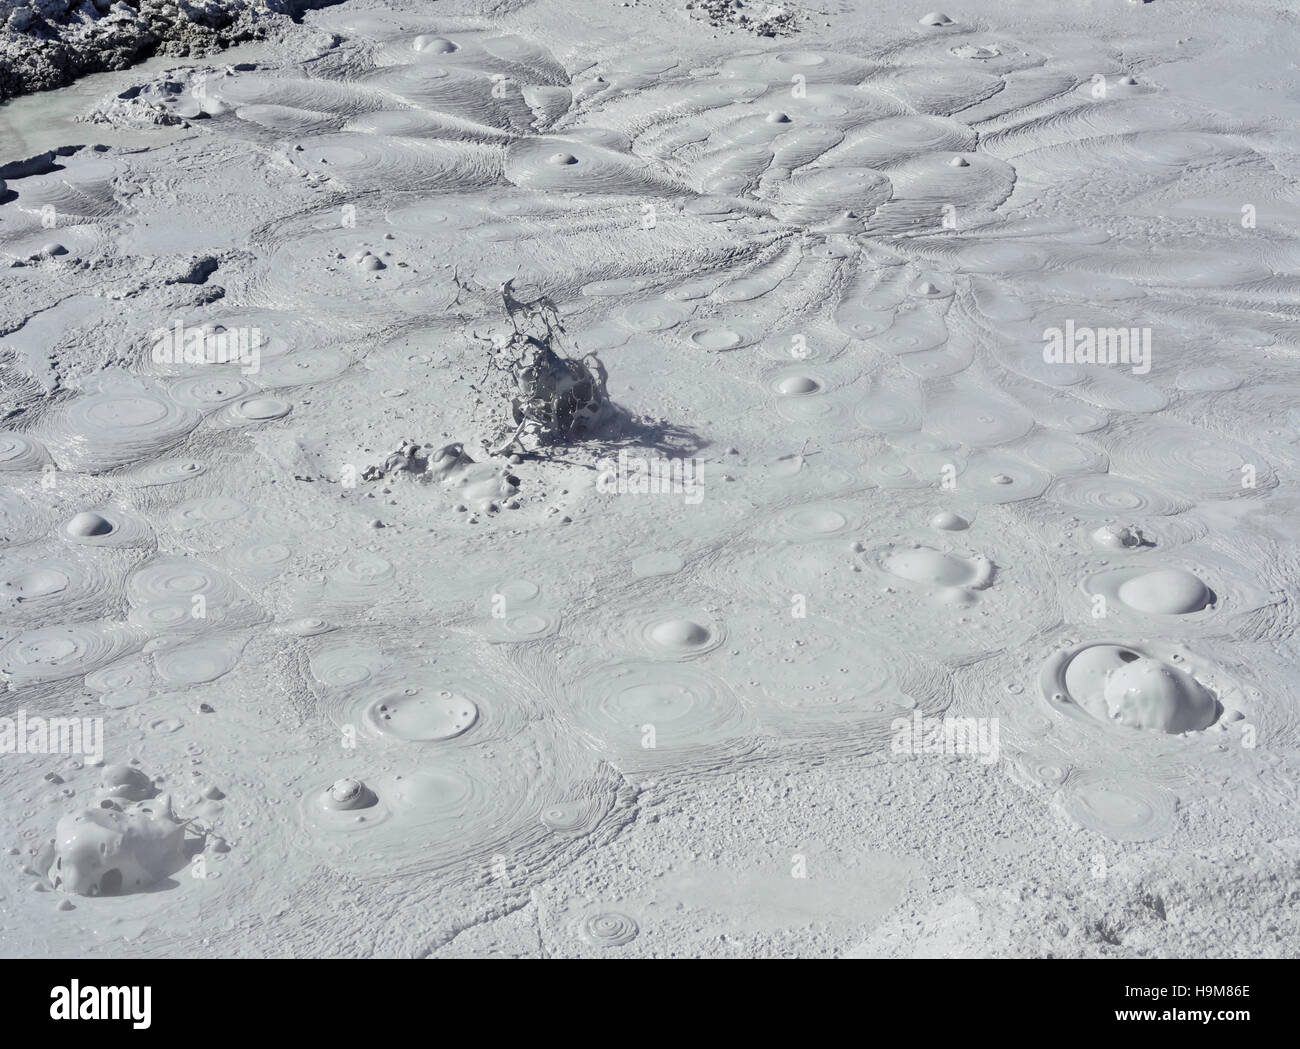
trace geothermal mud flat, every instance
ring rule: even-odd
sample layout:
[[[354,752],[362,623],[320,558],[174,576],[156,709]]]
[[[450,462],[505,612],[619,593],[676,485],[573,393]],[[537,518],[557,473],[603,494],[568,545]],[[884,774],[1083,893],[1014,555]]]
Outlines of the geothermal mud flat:
[[[122,72],[90,122],[41,124],[39,96],[0,111],[0,408],[0,674],[0,947],[5,955],[764,956],[1294,955],[1300,714],[1295,664],[1300,263],[1293,17],[1267,6],[960,4],[941,15],[904,3],[797,10],[798,33],[773,39],[707,23],[670,4],[430,5],[357,1],[321,9],[255,59]],[[608,398],[582,386],[584,432],[563,443],[515,427],[503,290],[556,305],[555,360],[600,362]]]

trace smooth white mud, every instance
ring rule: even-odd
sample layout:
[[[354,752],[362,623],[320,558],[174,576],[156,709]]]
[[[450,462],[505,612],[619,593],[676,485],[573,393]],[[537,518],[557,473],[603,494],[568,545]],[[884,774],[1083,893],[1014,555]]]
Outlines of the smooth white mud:
[[[762,38],[663,1],[481,5],[353,0],[306,14],[297,30],[221,62],[151,63],[0,108],[0,847],[0,952],[13,955],[1004,956],[1295,955],[1300,864],[1300,683],[1296,626],[1300,311],[1295,70],[1287,16],[1273,5],[969,3],[938,13],[895,1],[801,11],[794,35]],[[562,372],[584,429],[547,444],[489,363],[511,334],[502,287],[524,302],[545,295],[558,309],[562,355],[608,372]]]

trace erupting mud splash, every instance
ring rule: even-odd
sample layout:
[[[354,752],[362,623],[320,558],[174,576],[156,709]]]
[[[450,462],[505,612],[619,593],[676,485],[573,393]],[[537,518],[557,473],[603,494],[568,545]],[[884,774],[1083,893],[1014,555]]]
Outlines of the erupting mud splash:
[[[1141,843],[1187,852],[1283,828],[1297,800],[1294,642],[1297,287],[1285,109],[1252,114],[1187,89],[1205,40],[1168,54],[1175,30],[1148,22],[1124,47],[1011,16],[964,24],[940,12],[860,15],[840,38],[673,40],[636,8],[636,35],[596,23],[568,41],[535,4],[499,20],[359,1],[311,13],[302,33],[329,42],[304,63],[198,71],[145,92],[183,135],[144,152],[113,145],[128,105],[107,109],[89,147],[7,170],[0,188],[4,429],[0,434],[0,670],[8,686],[0,712],[104,718],[108,765],[63,752],[3,754],[0,838],[18,860],[0,881],[0,937],[23,954],[169,942],[171,950],[431,953],[479,925],[527,909],[559,953],[710,952],[681,906],[724,913],[728,894],[650,875],[660,856],[782,867],[752,898],[786,902],[788,857],[847,842],[859,811],[891,822],[892,864],[818,950],[846,950],[925,872],[984,862],[971,839],[1005,820],[1031,840],[1010,863],[1020,878],[1084,879],[1093,853],[1155,863]],[[501,292],[556,305],[547,353],[514,368],[506,397],[489,382],[489,354],[512,344]],[[917,745],[887,762],[898,732],[956,717],[1000,723],[1002,753],[981,764]],[[360,918],[323,940],[308,898]],[[762,948],[755,916],[725,912],[743,950]],[[940,842],[908,826],[945,817],[962,823]],[[820,803],[798,793],[799,776],[826,777]],[[872,949],[910,952],[883,932]],[[1108,950],[1086,938],[1058,952]]]

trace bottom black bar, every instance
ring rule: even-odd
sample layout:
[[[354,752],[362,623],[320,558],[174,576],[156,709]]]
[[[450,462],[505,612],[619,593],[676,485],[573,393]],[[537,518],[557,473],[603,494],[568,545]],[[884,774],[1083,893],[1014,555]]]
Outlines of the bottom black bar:
[[[530,966],[526,971],[450,971],[446,963],[388,960],[0,961],[9,1033],[78,1035],[77,1026],[128,1036],[187,1036],[204,1027],[229,1035],[266,1030],[269,1020],[291,1037],[369,1035],[434,1018],[473,1017],[480,1036],[491,1036],[482,1021],[545,1027],[564,1015],[576,994],[581,999],[585,1030],[603,1012],[668,1036],[690,1017],[693,1036],[713,1026],[733,1038],[738,1028],[766,1028],[774,1021],[822,1029],[840,1019],[864,1033],[881,1025],[922,1028],[927,1035],[978,1028],[1041,1035],[1046,1024],[1063,1034],[1207,1028],[1224,1037],[1247,1028],[1254,1034],[1295,1028],[1295,962],[1252,960],[1152,961],[853,961],[797,967],[781,964],[695,978],[701,990],[692,992],[679,973],[658,973],[641,963]]]

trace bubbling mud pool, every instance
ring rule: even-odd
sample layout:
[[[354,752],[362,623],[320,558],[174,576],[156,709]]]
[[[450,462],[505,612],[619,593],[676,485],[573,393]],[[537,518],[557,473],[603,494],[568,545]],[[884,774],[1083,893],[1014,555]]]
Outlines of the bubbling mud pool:
[[[345,905],[425,907],[424,916],[319,949],[416,953],[567,886],[554,923],[561,953],[696,951],[648,889],[609,875],[629,839],[713,853],[710,825],[763,810],[767,779],[834,770],[850,793],[865,783],[881,820],[911,804],[877,765],[904,724],[982,717],[1002,725],[1006,757],[984,770],[1008,812],[1022,793],[1036,809],[1023,876],[1067,842],[1098,849],[1185,848],[1235,835],[1243,813],[1296,801],[1281,768],[1296,745],[1293,506],[1297,240],[1282,217],[1294,155],[1273,124],[1183,97],[1171,53],[1152,36],[1100,33],[1083,49],[1034,21],[878,11],[840,38],[689,40],[641,20],[646,42],[593,24],[582,47],[535,18],[355,2],[308,14],[298,53],[113,74],[149,89],[108,106],[80,139],[58,120],[36,148],[95,143],[6,169],[0,184],[0,347],[5,388],[0,491],[0,716],[102,718],[105,755],[7,751],[0,830],[20,862],[0,888],[20,949],[71,949],[103,917],[192,929],[235,953],[269,946],[255,915],[310,885]],[[569,359],[594,352],[608,372],[609,409],[590,433],[561,447],[492,449],[510,406],[485,380],[487,353],[510,335],[499,289],[509,282],[555,301]],[[1105,340],[1150,334],[1151,370],[1044,354],[1044,333],[1067,324]],[[1192,198],[1237,215],[1244,186],[1260,200],[1253,227],[1182,214]],[[776,808],[831,840],[853,820]],[[620,476],[635,460],[664,484]],[[284,935],[313,951],[308,920]]]

